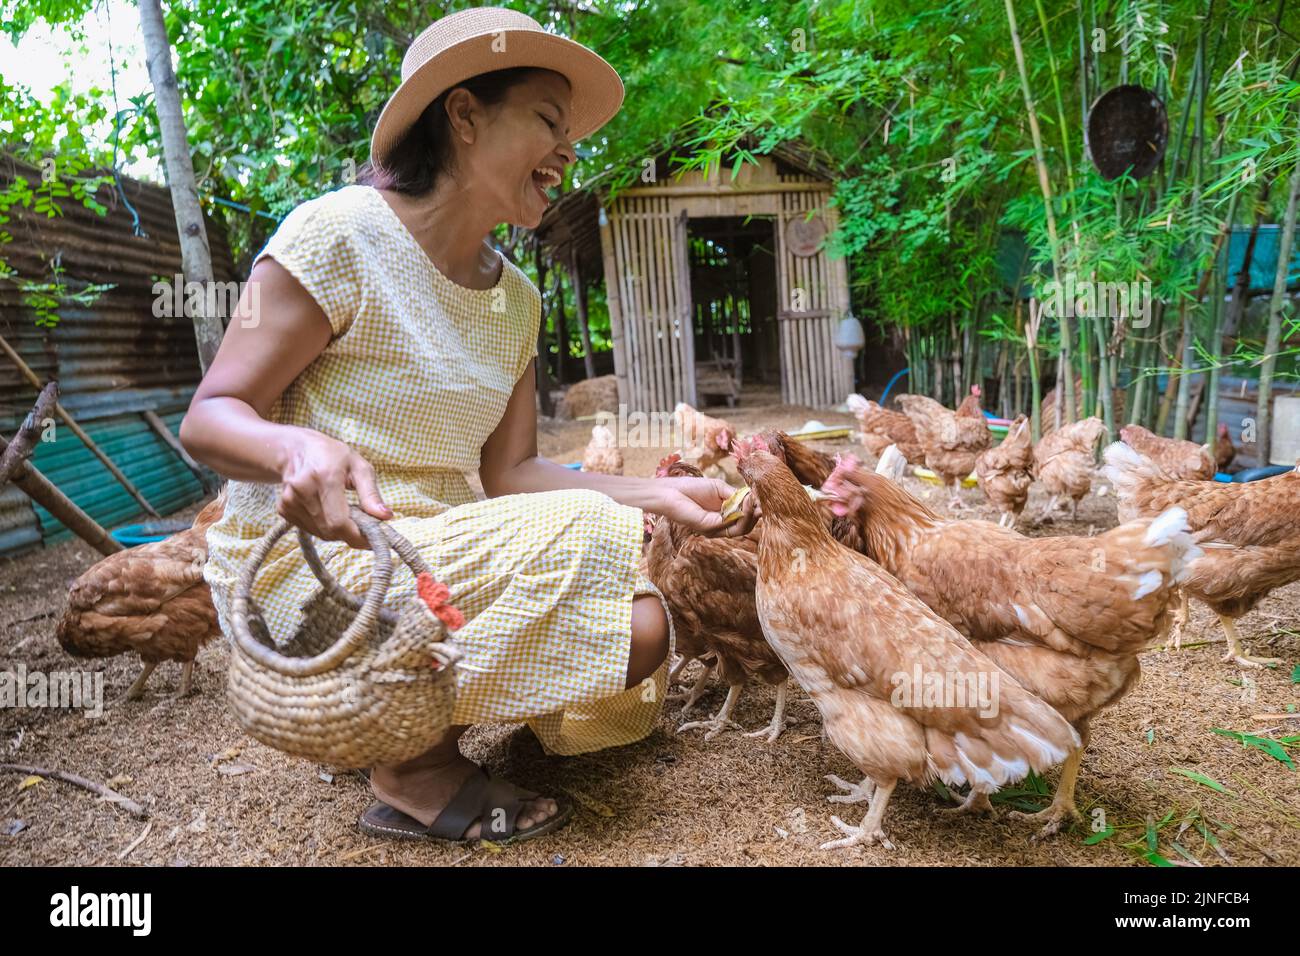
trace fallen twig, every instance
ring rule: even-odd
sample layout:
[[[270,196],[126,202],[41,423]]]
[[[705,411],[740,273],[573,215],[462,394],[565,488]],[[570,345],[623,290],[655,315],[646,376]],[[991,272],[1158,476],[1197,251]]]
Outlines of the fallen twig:
[[[131,815],[144,819],[148,817],[148,811],[141,805],[120,794],[104,785],[70,772],[42,768],[34,766],[5,763],[0,763],[0,772],[21,773],[59,780],[97,793],[107,801],[118,804]]]
[[[149,834],[152,828],[152,821],[149,821],[141,834],[117,856],[117,860],[123,860],[127,856],[145,840]]]

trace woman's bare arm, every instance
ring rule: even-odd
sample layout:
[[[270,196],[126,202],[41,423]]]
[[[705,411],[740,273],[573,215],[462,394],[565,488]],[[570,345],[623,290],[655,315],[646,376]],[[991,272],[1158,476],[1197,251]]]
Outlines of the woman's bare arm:
[[[365,539],[348,515],[345,488],[356,489],[363,509],[381,519],[392,515],[379,496],[371,466],[344,443],[311,429],[271,422],[265,417],[281,394],[327,346],[332,334],[327,317],[309,293],[278,262],[266,257],[254,267],[215,359],[196,391],[180,430],[181,441],[194,458],[233,480],[283,484],[278,511],[293,524],[325,539],[343,539],[357,547],[367,547]],[[257,310],[253,310],[249,289],[258,282]]]
[[[516,493],[579,488],[594,489],[626,505],[668,516],[702,533],[744,534],[753,527],[752,495],[746,499],[744,519],[726,527],[718,510],[733,490],[723,481],[705,478],[646,478],[579,472],[540,457],[537,451],[535,361],[530,362],[513,391],[500,423],[481,448],[480,479],[489,498]]]

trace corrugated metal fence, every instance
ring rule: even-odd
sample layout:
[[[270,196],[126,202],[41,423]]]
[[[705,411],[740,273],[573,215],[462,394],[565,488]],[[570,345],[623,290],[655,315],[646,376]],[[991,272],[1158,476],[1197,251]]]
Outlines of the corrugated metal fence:
[[[143,236],[133,235],[132,216],[113,185],[102,185],[95,198],[109,209],[103,218],[69,196],[56,200],[63,214],[50,219],[22,206],[12,207],[2,228],[13,235],[0,254],[23,279],[52,282],[54,263],[63,269],[62,282],[74,293],[90,283],[115,285],[88,308],[74,305],[57,308],[60,318],[55,328],[41,328],[14,281],[0,281],[0,332],[42,380],[58,379],[62,404],[162,515],[201,498],[201,484],[139,414],[155,410],[175,433],[200,375],[192,323],[186,316],[154,317],[154,282],[171,279],[181,271],[181,255],[169,192],[163,188],[123,178],[121,187],[139,215]],[[30,461],[69,497],[107,528],[138,516],[140,507],[70,430],[57,421],[51,441],[38,441]],[[0,555],[69,535],[61,525],[12,486],[0,491]],[[0,433],[10,437],[34,404],[36,391],[7,358],[0,354]],[[223,228],[209,219],[206,227],[217,281],[237,279]],[[41,171],[0,154],[0,189],[22,176],[35,190],[41,183]]]

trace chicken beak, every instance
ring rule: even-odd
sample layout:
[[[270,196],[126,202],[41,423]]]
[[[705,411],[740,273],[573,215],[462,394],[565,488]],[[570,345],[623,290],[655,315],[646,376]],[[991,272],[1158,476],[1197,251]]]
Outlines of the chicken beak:
[[[749,486],[744,486],[737,490],[722,504],[721,511],[724,525],[729,525],[741,519],[743,512],[743,503],[752,490]]]
[[[805,484],[803,487],[812,501],[816,501],[827,498],[832,497],[826,493],[810,485]]]

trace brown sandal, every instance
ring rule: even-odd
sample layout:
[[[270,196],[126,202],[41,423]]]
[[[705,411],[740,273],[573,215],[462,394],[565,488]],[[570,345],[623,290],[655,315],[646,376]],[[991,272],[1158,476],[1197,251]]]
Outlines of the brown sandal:
[[[477,772],[469,776],[452,799],[431,824],[426,826],[416,819],[380,801],[373,803],[358,820],[358,827],[362,832],[395,839],[432,839],[457,845],[466,845],[484,841],[500,845],[508,845],[537,837],[558,829],[570,820],[573,813],[573,805],[557,799],[558,812],[526,830],[516,831],[515,825],[524,802],[539,795],[491,774],[485,767],[480,766]],[[476,820],[481,821],[481,829],[489,833],[470,840],[462,835]]]

